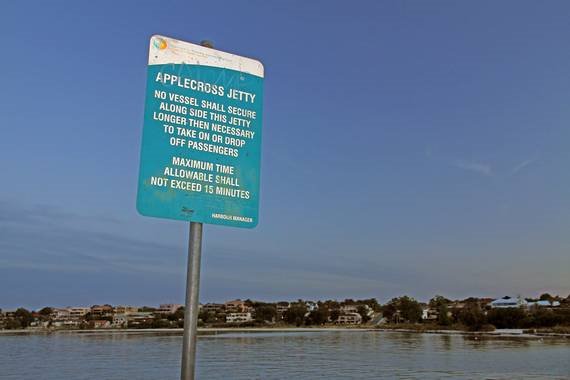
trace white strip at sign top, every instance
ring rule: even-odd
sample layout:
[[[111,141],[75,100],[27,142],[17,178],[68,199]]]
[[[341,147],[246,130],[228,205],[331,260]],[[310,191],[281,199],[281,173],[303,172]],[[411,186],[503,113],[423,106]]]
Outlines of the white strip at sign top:
[[[262,63],[257,60],[232,54],[218,50],[163,36],[159,35],[154,35],[150,40],[148,65],[173,64],[185,64],[209,66],[230,69],[264,78],[264,68]]]

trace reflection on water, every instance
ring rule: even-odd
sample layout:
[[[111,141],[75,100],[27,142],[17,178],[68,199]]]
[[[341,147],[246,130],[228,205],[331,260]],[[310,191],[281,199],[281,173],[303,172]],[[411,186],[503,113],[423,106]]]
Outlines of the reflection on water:
[[[445,351],[447,351],[451,350],[452,346],[451,337],[448,335],[440,335],[442,347]]]
[[[445,335],[371,331],[331,331],[327,332],[237,333],[201,336],[198,343],[198,374],[200,378],[215,379],[352,378],[456,379],[461,378],[510,379],[570,379],[570,342],[561,340],[493,339]],[[181,335],[144,333],[138,334],[113,333],[109,334],[71,334],[0,336],[0,379],[159,379],[177,379],[179,375]]]

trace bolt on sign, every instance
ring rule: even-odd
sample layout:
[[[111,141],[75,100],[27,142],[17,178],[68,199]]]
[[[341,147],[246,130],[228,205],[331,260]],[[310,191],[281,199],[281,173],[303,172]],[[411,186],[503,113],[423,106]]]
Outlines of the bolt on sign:
[[[137,210],[147,216],[250,228],[257,226],[260,183],[260,166],[264,67],[259,61],[171,38],[155,35],[150,40],[146,96],[137,201]]]

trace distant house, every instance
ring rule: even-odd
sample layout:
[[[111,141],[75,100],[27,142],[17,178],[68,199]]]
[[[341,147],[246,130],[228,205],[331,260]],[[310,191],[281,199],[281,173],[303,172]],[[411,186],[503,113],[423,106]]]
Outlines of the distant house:
[[[340,306],[340,309],[341,313],[345,314],[352,313],[359,313],[359,309],[364,311],[365,315],[369,317],[373,316],[374,312],[372,308],[366,304],[351,304],[347,305],[344,305]]]
[[[111,305],[105,304],[107,305],[94,305],[92,306],[90,311],[93,317],[107,317],[112,315],[113,313],[113,308]]]
[[[126,315],[129,324],[134,326],[151,321],[154,319],[154,314],[150,312],[137,312],[135,313],[131,313]]]
[[[173,314],[180,308],[184,306],[180,304],[161,304],[158,309],[157,308],[155,312],[158,314]]]
[[[11,318],[15,318],[16,316],[16,310],[5,310],[3,313],[3,317],[6,319]]]
[[[306,301],[305,304],[308,312],[316,311],[318,308],[318,304],[316,302],[312,301]]]
[[[245,313],[228,313],[226,316],[226,322],[229,323],[235,323],[248,322],[253,320],[251,313],[247,312]]]
[[[132,327],[130,326],[135,327],[137,326],[146,324],[153,321],[154,319],[154,314],[150,312],[142,311],[140,311],[135,313],[126,314],[128,323],[127,322],[127,326]]]
[[[462,301],[453,301],[447,304],[447,306],[448,310],[452,313],[458,313],[465,308],[465,307],[467,303]]]
[[[557,301],[551,301],[553,302],[546,300],[539,300],[537,301],[532,301],[527,303],[528,308],[533,307],[550,308],[555,307],[559,307],[561,302]]]
[[[70,318],[70,312],[68,308],[53,308],[52,311],[51,316],[52,320],[61,321],[69,320]]]
[[[345,313],[340,315],[337,320],[337,323],[342,324],[361,324],[362,322],[362,317],[359,313],[353,312],[349,312],[351,313]]]
[[[81,325],[81,321],[77,320],[66,320],[68,321],[64,321],[63,324],[66,327],[71,327],[69,328],[77,327]]]
[[[251,308],[250,307],[246,305],[245,301],[239,300],[241,299],[235,299],[237,300],[229,301],[224,304],[226,312],[231,313],[243,313],[250,312]]]
[[[358,305],[354,304],[350,304],[348,305],[344,305],[340,306],[340,309],[341,313],[357,313],[358,311]]]
[[[113,316],[112,327],[119,328],[124,328],[128,326],[128,318],[127,314],[114,314]]]
[[[45,328],[49,327],[50,321],[37,320],[37,319],[32,322],[31,321],[30,327],[33,328]]]
[[[93,328],[98,329],[103,328],[107,328],[111,327],[111,322],[107,320],[94,320],[90,322],[92,323]]]
[[[139,311],[139,308],[134,306],[130,306],[120,305],[119,306],[115,306],[113,309],[115,314],[128,314],[135,313]]]
[[[224,304],[214,303],[206,303],[208,304],[201,305],[201,310],[208,311],[206,312],[218,313],[224,310]]]
[[[81,325],[81,322],[77,320],[71,320],[67,319],[69,320],[56,320],[51,322],[51,326],[59,328],[63,327],[70,328],[77,327]]]
[[[488,305],[492,308],[515,308],[526,307],[528,303],[526,303],[528,302],[520,297],[515,298],[507,296],[493,301]]]
[[[67,309],[69,313],[69,318],[74,319],[81,319],[90,312],[91,309],[88,307],[70,307]]]
[[[279,319],[283,319],[283,316],[286,311],[290,308],[290,302],[282,301],[280,302],[278,302],[276,306],[277,314]]]
[[[439,313],[437,309],[429,307],[424,307],[422,310],[422,320],[433,321],[438,319],[439,315]]]

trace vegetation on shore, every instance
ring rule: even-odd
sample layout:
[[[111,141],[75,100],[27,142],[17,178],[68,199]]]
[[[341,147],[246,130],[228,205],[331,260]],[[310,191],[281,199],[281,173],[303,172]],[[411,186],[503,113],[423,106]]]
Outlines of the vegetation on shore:
[[[240,302],[238,313],[248,314],[248,320],[231,323],[228,317],[237,311],[230,308],[231,302],[225,304],[208,304],[203,306],[199,315],[199,326],[215,328],[234,327],[250,328],[267,327],[279,328],[302,327],[373,327],[385,329],[402,329],[414,331],[452,330],[481,332],[499,329],[523,329],[530,333],[570,333],[570,297],[566,299],[544,293],[539,300],[557,300],[557,307],[521,307],[493,308],[489,306],[489,299],[471,298],[459,301],[453,301],[441,296],[435,296],[427,303],[423,304],[408,296],[394,298],[382,305],[375,299],[347,300],[341,301],[331,300],[314,302],[299,300],[295,302],[265,303],[248,300]],[[150,307],[136,308],[137,319],[129,319],[110,305],[102,305],[91,309],[79,318],[73,320],[73,324],[57,323],[57,308],[45,307],[37,311],[29,311],[23,308],[4,313],[0,310],[0,328],[9,330],[24,329],[32,327],[48,329],[59,328],[89,329],[96,328],[129,328],[144,329],[181,328],[184,324],[184,308],[180,307],[172,312],[166,312]],[[352,319],[341,318],[349,315]],[[102,314],[100,310],[109,310]]]

